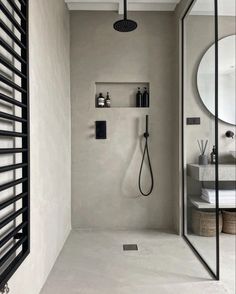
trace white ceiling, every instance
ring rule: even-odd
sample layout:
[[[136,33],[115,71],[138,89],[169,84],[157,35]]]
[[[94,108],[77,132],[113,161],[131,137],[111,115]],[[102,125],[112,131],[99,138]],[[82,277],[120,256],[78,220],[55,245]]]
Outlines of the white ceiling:
[[[194,15],[213,15],[214,13],[214,2],[211,0],[198,0],[194,5],[191,11],[191,14]],[[235,0],[218,0],[218,14],[221,16],[235,16],[236,14],[236,5]]]
[[[69,10],[89,10],[94,11],[98,10],[107,11],[116,11],[120,13],[121,15],[123,12],[123,0],[65,0],[68,6]],[[128,10],[131,11],[171,11],[175,10],[176,6],[180,1],[181,0],[128,0]]]

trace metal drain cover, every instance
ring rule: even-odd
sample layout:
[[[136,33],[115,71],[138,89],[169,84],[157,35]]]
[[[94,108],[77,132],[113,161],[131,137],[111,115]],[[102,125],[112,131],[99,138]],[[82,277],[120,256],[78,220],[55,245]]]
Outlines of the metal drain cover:
[[[138,248],[137,244],[124,244],[123,246],[123,250],[126,251],[137,251],[138,249]]]

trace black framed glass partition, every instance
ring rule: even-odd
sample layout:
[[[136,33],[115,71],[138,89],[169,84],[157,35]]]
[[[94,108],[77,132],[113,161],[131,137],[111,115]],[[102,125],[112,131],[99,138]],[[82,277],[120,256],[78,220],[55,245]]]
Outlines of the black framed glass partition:
[[[185,239],[215,279],[219,279],[219,233],[222,228],[222,217],[219,211],[218,190],[218,29],[217,0],[201,1],[203,0],[196,0],[191,2],[189,7],[182,20],[182,114],[183,154],[183,235]]]

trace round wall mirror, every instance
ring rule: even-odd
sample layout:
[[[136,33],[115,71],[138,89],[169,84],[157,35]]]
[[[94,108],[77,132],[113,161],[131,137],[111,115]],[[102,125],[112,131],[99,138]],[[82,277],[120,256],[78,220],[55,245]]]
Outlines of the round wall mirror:
[[[223,121],[232,125],[236,125],[236,112],[235,81],[236,75],[235,77],[236,66],[235,68],[236,36],[232,35],[222,39],[218,41],[219,49],[219,58],[218,97],[218,105],[219,111],[218,118]],[[203,56],[199,65],[197,76],[197,85],[200,97],[203,103],[208,110],[215,116],[215,45],[212,45],[206,52]]]

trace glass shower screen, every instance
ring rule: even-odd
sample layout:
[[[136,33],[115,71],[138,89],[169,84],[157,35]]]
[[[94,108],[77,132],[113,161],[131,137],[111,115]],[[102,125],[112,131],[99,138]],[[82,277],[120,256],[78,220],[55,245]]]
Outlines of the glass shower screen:
[[[214,278],[219,279],[219,233],[222,227],[222,221],[221,216],[218,211],[218,93],[217,84],[218,50],[217,13],[217,1],[211,0],[207,1],[203,0],[197,0],[192,2],[182,20],[182,33],[183,39],[182,54],[183,84],[182,82],[183,114],[183,210],[183,234],[185,239],[207,268]],[[204,99],[208,99],[208,102],[214,111],[209,111],[204,103]],[[207,54],[207,58],[203,57]]]

